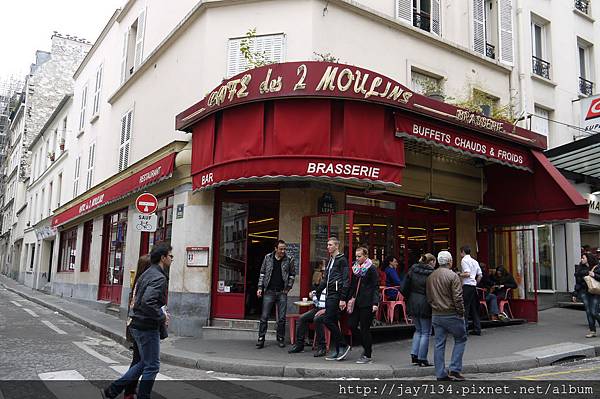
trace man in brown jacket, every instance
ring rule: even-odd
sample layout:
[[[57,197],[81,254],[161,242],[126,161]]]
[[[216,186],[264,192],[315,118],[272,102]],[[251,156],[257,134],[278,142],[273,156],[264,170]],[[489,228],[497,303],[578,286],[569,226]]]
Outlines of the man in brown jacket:
[[[467,336],[464,321],[464,308],[462,284],[458,275],[451,270],[452,264],[452,255],[447,251],[441,251],[438,255],[438,267],[428,278],[426,284],[427,298],[432,308],[432,323],[435,333],[435,344],[434,359],[437,381],[463,381],[466,379],[461,375],[462,367],[462,360],[467,340]],[[445,347],[448,333],[454,337],[454,346],[448,373],[445,367]]]

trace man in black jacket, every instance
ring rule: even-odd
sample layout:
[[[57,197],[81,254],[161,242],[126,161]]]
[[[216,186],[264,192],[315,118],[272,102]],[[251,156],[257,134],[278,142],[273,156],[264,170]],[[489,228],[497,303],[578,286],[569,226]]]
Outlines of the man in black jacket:
[[[345,256],[339,252],[339,240],[335,237],[330,237],[327,243],[327,247],[330,257],[325,270],[325,274],[315,294],[319,299],[322,292],[326,292],[325,303],[325,315],[323,319],[323,324],[331,331],[331,346],[337,349],[332,355],[325,357],[326,360],[336,360],[341,361],[347,356],[351,349],[346,343],[338,324],[340,312],[346,308],[346,304],[345,299],[347,296],[349,284],[349,267],[348,262]]]
[[[161,244],[154,247],[150,255],[152,265],[139,277],[133,297],[133,305],[129,312],[128,324],[132,335],[135,340],[140,352],[141,361],[132,366],[121,378],[114,382],[107,388],[102,391],[104,398],[115,398],[121,393],[127,384],[142,377],[139,387],[137,398],[142,399],[150,398],[150,396],[155,378],[159,371],[160,334],[159,330],[162,323],[169,324],[170,317],[163,307],[167,304],[168,272],[173,258],[171,245]]]

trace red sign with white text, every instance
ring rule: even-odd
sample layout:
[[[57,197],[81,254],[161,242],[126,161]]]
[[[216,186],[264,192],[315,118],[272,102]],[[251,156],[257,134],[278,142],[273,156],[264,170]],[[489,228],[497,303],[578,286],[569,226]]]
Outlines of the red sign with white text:
[[[136,198],[135,204],[137,211],[143,214],[151,214],[155,212],[158,206],[158,200],[153,194],[149,193],[143,193]]]
[[[497,141],[487,140],[481,137],[466,132],[460,131],[453,127],[440,124],[435,124],[406,115],[399,113],[395,115],[396,127],[396,137],[409,138],[416,138],[436,145],[491,161],[531,171],[532,169],[532,164],[529,151]]]
[[[176,154],[170,154],[162,159],[110,186],[89,198],[76,204],[64,211],[54,216],[51,223],[53,227],[63,224],[75,218],[91,211],[97,208],[108,204],[133,193],[172,174],[174,166],[174,161]]]

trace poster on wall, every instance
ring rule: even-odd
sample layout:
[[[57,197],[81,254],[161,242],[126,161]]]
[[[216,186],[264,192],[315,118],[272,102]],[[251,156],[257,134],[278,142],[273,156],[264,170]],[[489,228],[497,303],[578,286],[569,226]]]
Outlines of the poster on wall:
[[[301,261],[300,244],[298,243],[286,243],[287,250],[286,251],[288,257],[293,257],[295,262],[296,272],[296,276],[300,276]]]

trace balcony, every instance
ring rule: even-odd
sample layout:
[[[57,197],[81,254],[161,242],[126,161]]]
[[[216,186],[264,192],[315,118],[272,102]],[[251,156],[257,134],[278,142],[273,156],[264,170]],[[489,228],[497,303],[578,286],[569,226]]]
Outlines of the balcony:
[[[486,55],[488,58],[495,59],[495,46],[491,44],[486,42]]]
[[[423,30],[430,32],[430,28],[431,18],[429,13],[422,12],[418,12],[415,10],[413,10],[413,26],[414,26]]]
[[[589,9],[589,5],[590,1],[588,0],[574,0],[574,8],[585,14],[588,14]]]
[[[581,77],[579,77],[579,93],[585,96],[591,96],[593,93],[593,82],[587,80]]]
[[[546,79],[550,79],[550,63],[537,57],[533,56],[532,61],[533,73]]]

